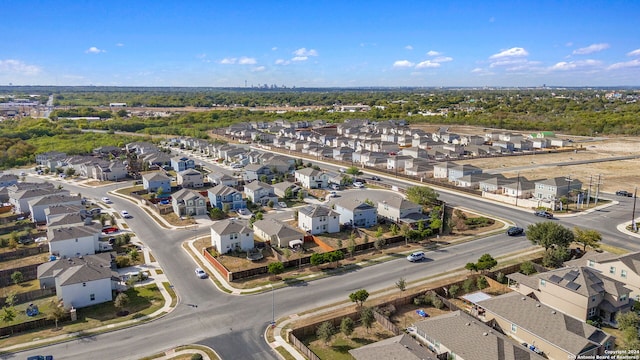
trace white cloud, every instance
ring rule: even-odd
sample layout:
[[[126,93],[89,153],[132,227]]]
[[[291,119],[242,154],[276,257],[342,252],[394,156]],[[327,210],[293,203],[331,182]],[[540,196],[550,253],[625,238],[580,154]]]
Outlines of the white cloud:
[[[90,53],[94,54],[103,53],[107,51],[98,48],[94,46],[95,47],[91,47],[84,52],[86,53]]]
[[[409,45],[407,45],[406,47],[405,45],[405,49],[409,50],[413,50],[413,46]]]
[[[564,45],[567,47],[569,47],[573,46],[573,43],[572,42],[568,42]]]
[[[473,73],[481,73],[485,71],[484,69],[480,68],[474,68],[474,69],[470,71]]]
[[[603,62],[596,60],[589,59],[585,60],[581,60],[568,62],[559,62],[554,65],[550,67],[550,70],[556,70],[563,71],[580,69],[589,68],[601,65]]]
[[[436,63],[448,62],[453,61],[453,58],[444,56],[440,56],[433,59],[431,60]]]
[[[409,67],[413,67],[414,65],[415,64],[407,60],[399,60],[394,62],[393,67],[398,67],[402,68]]]
[[[251,72],[260,72],[265,71],[266,67],[264,66],[258,66],[253,68],[252,67]]]
[[[124,47],[125,45],[122,43],[118,43],[114,46],[120,47]]]
[[[20,74],[25,75],[36,75],[41,72],[41,68],[35,65],[30,65],[18,60],[10,59],[5,60],[0,60],[0,73]]]
[[[615,63],[611,65],[606,69],[611,70],[612,70],[628,68],[640,67],[640,60],[636,59],[630,61],[624,62]]]
[[[308,60],[308,57],[306,56],[296,56],[291,59],[291,61],[297,62],[304,61]]]
[[[277,59],[275,62],[276,65],[286,65],[290,64],[290,61],[282,59]]]
[[[272,47],[271,50],[274,51],[278,50],[278,48],[276,47]]]
[[[257,63],[256,59],[254,58],[245,57],[241,57],[238,62],[238,64],[243,65],[253,65]]]
[[[490,56],[489,58],[492,59],[496,59],[514,57],[520,57],[527,56],[529,55],[527,51],[523,48],[519,47],[514,47],[509,49],[501,51],[501,52]]]
[[[236,58],[225,58],[220,61],[220,64],[235,64],[237,60]]]
[[[437,51],[431,50],[427,52],[427,55],[430,56],[437,56],[442,55],[442,53]]]
[[[640,56],[640,49],[637,49],[632,51],[628,53],[627,52],[627,56]]]
[[[577,49],[573,51],[573,54],[578,55],[583,55],[601,51],[609,48],[610,46],[609,44],[605,43],[599,43],[597,44],[593,44],[586,47]]]
[[[519,65],[527,63],[527,59],[512,59],[508,58],[506,59],[492,62],[490,65],[491,68],[498,67],[505,67],[510,66]]]
[[[292,53],[297,57],[301,57],[318,56],[318,52],[316,50],[312,49],[307,50],[306,48],[301,48],[296,50]]]
[[[440,63],[431,61],[432,60],[426,60],[421,62],[416,65],[416,69],[429,68],[436,68],[441,66]]]

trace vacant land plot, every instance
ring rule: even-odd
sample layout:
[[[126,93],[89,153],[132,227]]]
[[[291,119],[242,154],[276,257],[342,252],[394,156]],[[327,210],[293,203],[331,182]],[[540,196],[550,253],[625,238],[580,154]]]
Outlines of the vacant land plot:
[[[354,328],[354,332],[348,337],[341,333],[334,335],[329,343],[316,339],[316,336],[311,336],[305,339],[300,339],[317,355],[322,359],[354,359],[347,351],[385,339],[395,336],[394,334],[384,328],[375,321],[371,328],[367,329],[361,325]]]

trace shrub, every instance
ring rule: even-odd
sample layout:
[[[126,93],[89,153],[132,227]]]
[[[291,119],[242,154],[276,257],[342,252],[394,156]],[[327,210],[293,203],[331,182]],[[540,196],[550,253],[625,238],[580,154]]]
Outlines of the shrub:
[[[462,287],[465,293],[468,293],[472,291],[475,287],[474,280],[470,278],[464,281]]]
[[[434,296],[433,300],[432,298],[432,303],[434,307],[438,309],[442,309],[444,306],[444,304],[442,300]]]
[[[127,256],[117,256],[116,259],[116,264],[118,268],[122,268],[127,267],[130,265],[130,258]]]
[[[532,262],[528,261],[525,262],[520,265],[520,272],[526,275],[530,275],[535,273],[537,271],[536,270]]]
[[[477,278],[476,284],[478,289],[481,290],[487,287],[488,287],[488,283],[485,277],[484,276],[480,276],[482,277]]]
[[[459,292],[460,290],[460,286],[458,285],[453,285],[449,287],[448,292],[450,298],[455,298]]]
[[[497,281],[502,284],[504,284],[506,281],[506,277],[503,272],[498,272],[496,276],[496,281]]]
[[[203,358],[201,354],[197,353],[193,354],[192,354],[190,358],[192,360],[202,360]]]

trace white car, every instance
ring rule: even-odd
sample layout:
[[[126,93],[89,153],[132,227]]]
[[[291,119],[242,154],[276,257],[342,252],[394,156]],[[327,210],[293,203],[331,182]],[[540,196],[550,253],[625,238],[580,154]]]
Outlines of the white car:
[[[127,212],[129,211],[123,210],[121,212],[122,217],[126,219],[131,218],[131,215]]]
[[[424,260],[426,257],[425,258],[425,253],[421,251],[417,252],[415,252],[407,256],[407,260],[411,262],[415,262]]]
[[[278,205],[282,208],[287,208],[287,204],[284,202],[278,202]]]
[[[364,188],[364,184],[360,182],[354,182],[353,185],[356,188]]]
[[[110,199],[107,197],[103,197],[102,200],[105,204],[110,204],[112,203]]]
[[[208,277],[208,275],[203,269],[198,267],[198,268],[195,269],[195,273],[200,279],[204,279]]]
[[[237,213],[241,215],[251,215],[251,211],[249,211],[249,210],[245,208],[242,208],[237,210]]]

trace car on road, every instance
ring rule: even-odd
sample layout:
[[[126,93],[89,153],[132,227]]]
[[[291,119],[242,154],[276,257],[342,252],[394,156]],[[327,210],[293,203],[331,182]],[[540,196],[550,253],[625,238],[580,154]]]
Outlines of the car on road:
[[[629,192],[625,190],[619,190],[615,192],[616,196],[631,197],[633,197],[633,193]]]
[[[372,175],[371,180],[377,181],[381,181],[381,178],[377,176],[373,176]]]
[[[282,208],[287,208],[287,204],[284,202],[278,202],[278,206]]]
[[[353,186],[356,188],[364,188],[364,184],[361,182],[357,181],[353,183]]]
[[[346,171],[346,169],[342,168],[340,168],[339,171],[341,173],[345,173]]]
[[[34,356],[30,356],[26,359],[29,360],[52,360],[54,359],[52,355],[45,355],[47,356],[40,355],[36,355]]]
[[[102,200],[105,204],[110,204],[112,203],[110,199],[111,198],[105,197],[103,197]]]
[[[208,274],[201,268],[199,267],[195,269],[195,273],[199,279],[204,279],[208,277]]]
[[[121,212],[122,217],[126,219],[131,218],[131,215],[127,212],[129,211],[123,210]]]
[[[328,197],[336,197],[338,196],[336,191],[331,191],[328,195]]]
[[[22,171],[21,171],[19,175],[20,176],[26,176],[26,172]]]
[[[507,235],[512,236],[516,236],[521,235],[524,233],[524,229],[520,227],[511,227],[507,229]]]
[[[251,211],[245,208],[242,208],[237,210],[237,213],[241,215],[250,215],[252,214]]]
[[[415,252],[407,256],[407,260],[411,262],[415,262],[424,260],[426,257],[425,258],[425,253],[421,251],[417,252]]]
[[[535,216],[542,217],[549,219],[551,219],[553,218],[553,214],[550,212],[543,210],[538,210],[540,211],[535,211],[534,214]]]

